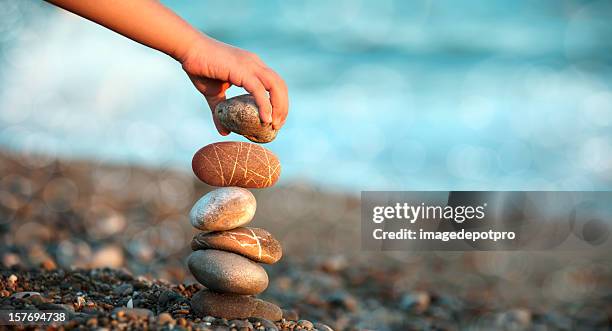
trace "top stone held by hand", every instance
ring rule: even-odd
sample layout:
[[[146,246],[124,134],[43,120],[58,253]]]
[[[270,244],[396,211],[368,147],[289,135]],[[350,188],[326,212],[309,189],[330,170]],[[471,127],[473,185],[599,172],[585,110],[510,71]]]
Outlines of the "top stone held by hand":
[[[224,127],[231,131],[241,135],[254,142],[261,143],[267,143],[275,139],[278,131],[273,128],[271,123],[265,124],[261,122],[258,108],[255,102],[254,97],[249,94],[239,95],[221,102],[215,107],[215,112]]]

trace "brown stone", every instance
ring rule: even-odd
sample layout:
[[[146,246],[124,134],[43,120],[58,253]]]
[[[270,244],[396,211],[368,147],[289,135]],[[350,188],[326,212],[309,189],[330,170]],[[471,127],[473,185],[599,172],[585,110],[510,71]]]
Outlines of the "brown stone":
[[[241,227],[230,230],[205,233],[200,233],[195,236],[191,243],[192,250],[213,249],[221,250],[231,252],[242,255],[256,262],[271,264],[275,263],[282,257],[282,248],[279,242],[270,233],[263,229],[247,227]]]
[[[271,123],[266,124],[261,121],[258,108],[255,101],[254,97],[249,94],[245,94],[231,98],[221,102],[216,106],[215,111],[219,119],[224,127],[231,131],[241,135],[254,142],[261,143],[265,143],[273,141],[279,131],[274,129]]]
[[[217,293],[207,290],[201,290],[194,294],[191,301],[192,310],[199,316],[211,316],[228,319],[243,319],[253,317],[261,318],[273,321],[281,320],[282,316],[281,308],[269,302],[250,296],[221,293]]]
[[[195,174],[198,178],[209,185],[226,187],[229,186],[235,186],[247,188],[262,188],[269,187],[275,184],[280,175],[281,167],[278,159],[272,152],[261,146],[256,144],[243,142],[218,142],[206,146],[200,149],[194,156],[192,162],[192,167]]]

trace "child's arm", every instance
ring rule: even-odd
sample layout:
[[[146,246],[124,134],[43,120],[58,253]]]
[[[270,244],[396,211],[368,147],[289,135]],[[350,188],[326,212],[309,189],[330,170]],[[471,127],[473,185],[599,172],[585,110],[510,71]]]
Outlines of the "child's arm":
[[[104,26],[133,40],[167,54],[180,62],[195,86],[205,97],[212,111],[220,101],[225,100],[225,91],[232,85],[243,87],[254,96],[259,109],[262,121],[266,123],[272,122],[275,128],[280,128],[284,123],[288,109],[287,87],[282,79],[254,54],[228,45],[215,40],[198,31],[163,5],[154,0],[49,0],[47,1]],[[213,111],[213,117],[218,131],[225,136],[229,133],[218,121]]]

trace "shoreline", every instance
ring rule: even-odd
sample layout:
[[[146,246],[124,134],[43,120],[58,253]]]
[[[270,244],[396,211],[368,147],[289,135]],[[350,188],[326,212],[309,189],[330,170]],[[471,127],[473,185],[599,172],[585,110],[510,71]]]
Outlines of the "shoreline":
[[[564,329],[554,323],[596,330],[612,319],[612,263],[605,252],[372,252],[362,250],[360,244],[360,203],[358,197],[328,192],[306,183],[293,183],[254,192],[259,208],[251,225],[268,229],[284,245],[283,259],[273,266],[264,266],[271,279],[269,287],[260,297],[280,305],[283,309],[296,310],[301,318],[326,323],[336,330],[416,330],[428,326],[454,330],[473,325],[483,325],[498,329],[517,317],[532,327],[544,325],[552,329]],[[88,274],[106,265],[113,275],[126,267],[136,280],[141,277],[154,283],[163,278],[172,289],[187,288],[195,283],[187,271],[185,261],[190,251],[189,244],[196,231],[190,225],[187,216],[193,202],[210,189],[193,176],[171,170],[100,164],[84,161],[55,160],[37,163],[36,158],[0,152],[0,240],[1,290],[6,290],[9,274],[32,270],[40,275],[39,283],[50,291],[55,285],[45,283],[46,275],[78,269],[74,272]],[[92,296],[99,313],[108,318],[115,307],[106,309]],[[22,290],[36,290],[25,285]],[[157,317],[162,311],[155,308]]]

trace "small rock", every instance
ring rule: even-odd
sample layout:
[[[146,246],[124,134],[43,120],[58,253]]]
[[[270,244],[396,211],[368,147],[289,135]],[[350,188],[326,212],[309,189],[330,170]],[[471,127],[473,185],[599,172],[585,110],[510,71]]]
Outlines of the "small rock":
[[[57,264],[50,258],[46,258],[48,259],[44,259],[40,264],[41,268],[42,268],[47,271],[55,270],[57,268]]]
[[[245,225],[251,221],[256,211],[256,201],[254,196],[249,190],[238,187],[223,187],[209,192],[197,201],[191,210],[190,215],[191,224],[196,228],[205,231],[220,231],[233,229]]]
[[[158,324],[163,325],[175,322],[173,318],[169,313],[165,312],[159,315],[157,319]]]
[[[279,131],[273,128],[271,123],[265,124],[261,121],[258,108],[256,104],[255,99],[252,95],[248,94],[237,96],[221,102],[215,107],[215,112],[224,127],[231,131],[241,135],[254,142],[261,143],[265,143],[273,141]]]
[[[13,286],[15,285],[18,279],[18,277],[16,275],[12,274],[7,278],[8,285]]]
[[[91,268],[101,268],[103,267],[118,268],[122,266],[124,262],[124,254],[122,249],[118,246],[112,245],[108,245],[95,252],[92,258],[90,265]]]
[[[201,250],[192,252],[187,261],[189,269],[196,279],[202,284],[211,290],[226,293],[230,293],[252,295],[263,292],[268,287],[268,276],[265,270],[261,266],[246,258],[233,253],[210,249],[211,250]]]
[[[39,296],[40,298],[41,294],[39,292],[27,291],[23,292],[19,292],[15,293],[11,296],[11,298],[20,299],[24,299],[29,298],[35,296]]]
[[[205,316],[209,315],[221,318],[232,319],[243,319],[251,317],[261,318],[273,321],[281,320],[282,316],[281,308],[273,304],[250,296],[239,295],[233,294],[217,293],[206,290],[202,290],[193,295],[191,303],[192,309],[198,316]]]
[[[278,331],[278,329],[275,324],[271,321],[263,318],[251,317],[247,319],[256,327],[262,326],[265,330],[266,331]],[[284,314],[283,317],[284,319]]]
[[[118,307],[118,308],[113,309],[112,314],[116,314],[118,316],[122,315],[124,316],[128,316],[138,318],[148,318],[154,316],[153,312],[151,310],[144,308],[136,308]]]
[[[279,242],[270,233],[263,229],[247,227],[242,227],[231,230],[205,233],[200,233],[195,236],[191,243],[192,250],[211,249],[216,249],[231,252],[242,255],[256,262],[272,264],[278,261],[282,255],[282,248]]]
[[[68,304],[64,304],[46,303],[42,303],[37,305],[38,310],[49,310],[66,311],[72,313],[76,312],[75,311],[73,306]]]
[[[348,266],[348,262],[346,258],[342,255],[336,255],[326,259],[322,264],[321,266],[323,270],[329,273],[335,273],[339,272],[343,270]]]
[[[134,289],[132,285],[127,283],[125,283],[113,289],[113,293],[122,296],[126,296],[132,294]]]
[[[338,291],[328,296],[327,301],[334,305],[342,307],[350,311],[356,311],[358,307],[358,303],[357,299],[350,294],[346,292],[342,291]]]
[[[314,328],[314,327],[313,323],[307,320],[299,320],[297,323],[298,326],[302,328],[310,330],[310,329]]]
[[[532,319],[532,315],[530,311],[526,309],[514,309],[509,311],[498,314],[496,320],[498,326],[507,328],[512,329],[517,329],[519,330],[527,328],[531,323]]]
[[[283,315],[283,318],[287,320],[291,320],[295,321],[299,320],[299,316],[296,310],[290,309],[292,310],[287,310],[283,309],[282,311]]]
[[[2,256],[2,263],[6,268],[10,268],[14,266],[19,265],[21,262],[20,256],[14,253],[8,253]]]
[[[237,319],[229,321],[229,324],[230,328],[235,328],[239,330],[240,331],[253,331],[254,329],[253,325],[248,321]]]
[[[314,327],[319,331],[335,331],[332,328],[325,324],[321,323],[314,323]]]
[[[178,300],[183,299],[183,296],[171,290],[164,290],[160,295],[158,299],[158,303],[160,307],[166,307],[174,302]]]
[[[426,292],[422,291],[414,291],[416,292],[406,294],[401,298],[400,307],[404,310],[411,310],[416,312],[421,313],[427,310],[431,301],[430,295]]]
[[[280,176],[281,168],[278,158],[270,151],[259,145],[250,143],[240,142],[218,142],[206,146],[200,149],[194,156],[192,162],[192,168],[196,176],[205,183],[214,186],[226,187],[231,186],[235,186],[247,188],[265,188],[274,185]]]

